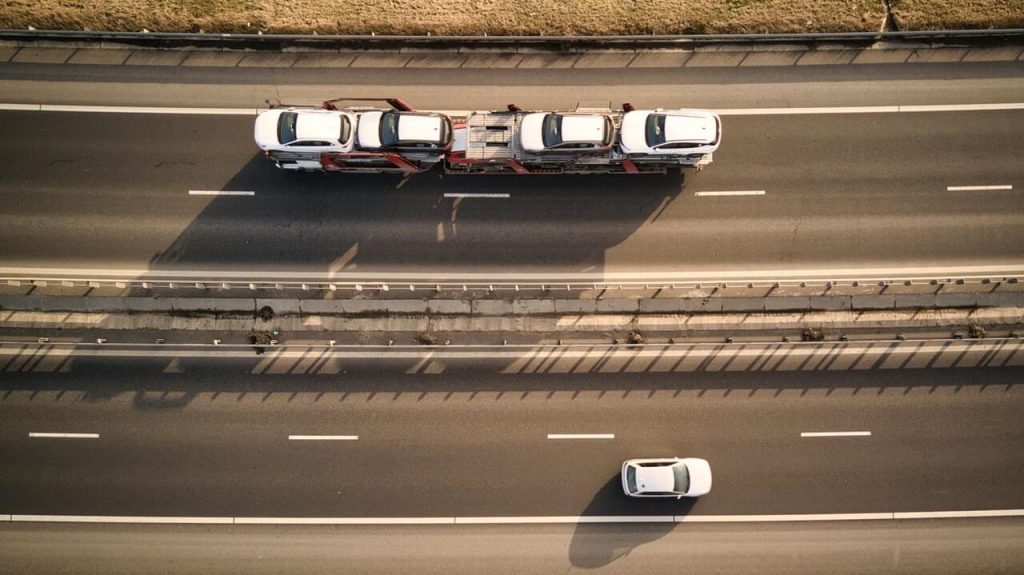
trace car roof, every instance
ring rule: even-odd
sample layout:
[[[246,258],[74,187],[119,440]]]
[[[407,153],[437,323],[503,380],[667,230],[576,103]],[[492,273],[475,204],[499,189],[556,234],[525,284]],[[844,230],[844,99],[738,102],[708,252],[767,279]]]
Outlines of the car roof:
[[[598,142],[603,143],[606,139],[606,133],[607,123],[603,115],[562,115],[561,129],[563,142]]]
[[[301,140],[323,140],[338,141],[341,133],[342,115],[335,113],[321,113],[306,111],[296,111],[296,139]]]
[[[714,143],[717,138],[717,123],[713,115],[707,114],[671,114],[665,114],[665,133],[667,141],[681,141],[707,143]]]
[[[636,472],[636,481],[640,493],[659,492],[673,492],[675,489],[675,476],[671,465],[654,467],[638,466]]]
[[[400,141],[407,142],[411,141],[422,142],[438,142],[442,141],[442,129],[443,121],[441,117],[436,115],[418,114],[410,114],[406,113],[401,115],[398,124],[398,137]]]

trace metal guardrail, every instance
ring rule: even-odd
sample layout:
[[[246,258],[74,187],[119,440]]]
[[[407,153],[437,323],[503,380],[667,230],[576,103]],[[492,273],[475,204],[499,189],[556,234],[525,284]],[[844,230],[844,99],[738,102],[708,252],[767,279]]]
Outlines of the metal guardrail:
[[[690,49],[705,46],[733,44],[799,44],[840,43],[866,47],[877,42],[973,45],[999,45],[1024,40],[1024,29],[911,31],[784,34],[685,35],[606,36],[494,36],[318,35],[197,33],[31,30],[1,29],[0,41],[35,43],[44,42],[73,43],[109,43],[152,48],[196,48],[261,50],[265,51],[296,50],[335,50],[344,49],[367,50],[447,50],[506,49],[512,51],[520,48],[566,52],[599,49]]]
[[[826,293],[837,288],[876,288],[876,294],[883,294],[892,286],[928,286],[934,295],[951,286],[964,286],[977,288],[969,291],[995,291],[1005,284],[1016,284],[1024,280],[1023,274],[938,277],[792,278],[746,278],[673,281],[388,281],[350,281],[277,279],[212,279],[177,277],[104,278],[100,277],[0,277],[0,282],[12,287],[29,287],[177,289],[266,290],[382,292],[505,292],[512,294],[527,291],[558,291],[562,292],[636,290],[660,290],[753,288],[768,288],[769,292],[761,297],[769,297],[776,288],[818,288]]]

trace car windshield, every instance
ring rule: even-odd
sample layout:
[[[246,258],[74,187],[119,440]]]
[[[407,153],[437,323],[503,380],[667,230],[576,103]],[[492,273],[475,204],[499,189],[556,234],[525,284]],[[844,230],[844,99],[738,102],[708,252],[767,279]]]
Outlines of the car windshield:
[[[688,470],[685,464],[681,463],[672,467],[674,478],[674,491],[681,493],[686,493],[689,489],[690,480]]]
[[[627,466],[626,473],[626,480],[627,488],[630,493],[634,493],[637,491],[636,480],[636,469],[631,465]]]
[[[646,126],[646,141],[649,147],[653,147],[666,142],[665,129],[665,124],[666,116],[662,114],[650,114],[647,119]]]
[[[550,114],[545,116],[542,129],[544,146],[547,148],[555,147],[562,142],[561,132],[562,116],[555,114]]]
[[[285,112],[280,115],[278,125],[278,141],[282,144],[286,144],[296,140],[296,129],[297,113],[291,112]]]
[[[397,145],[399,141],[398,134],[398,122],[400,117],[397,112],[386,112],[381,116],[380,125],[380,140],[383,147],[388,147]]]

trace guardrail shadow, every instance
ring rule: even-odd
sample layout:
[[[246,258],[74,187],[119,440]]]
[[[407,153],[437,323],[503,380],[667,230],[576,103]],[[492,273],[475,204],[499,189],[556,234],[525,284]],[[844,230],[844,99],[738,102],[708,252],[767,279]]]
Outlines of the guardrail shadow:
[[[603,567],[629,555],[636,548],[656,540],[670,533],[677,526],[674,521],[630,523],[578,523],[572,537],[569,548],[569,561],[575,567],[586,569],[595,569]],[[662,517],[687,515],[698,502],[692,498],[639,499],[627,497],[623,492],[621,478],[617,474],[605,483],[580,516],[628,516],[649,515]]]
[[[653,402],[731,398],[820,398],[822,394],[842,399],[861,394],[934,394],[941,389],[952,393],[1004,394],[1020,384],[1021,361],[1007,364],[1006,358],[1020,357],[1021,343],[1014,341],[1014,348],[998,347],[968,352],[954,349],[925,356],[912,367],[903,358],[887,364],[884,354],[830,361],[828,354],[808,362],[806,353],[787,360],[766,358],[749,360],[740,370],[721,369],[729,361],[721,357],[692,358],[687,367],[676,370],[656,370],[651,362],[642,369],[620,358],[615,366],[596,367],[595,362],[574,371],[508,370],[508,359],[437,360],[437,368],[422,369],[423,357],[389,358],[380,354],[357,359],[298,354],[275,367],[274,357],[175,357],[173,350],[136,352],[130,357],[106,358],[89,355],[80,356],[49,346],[23,345],[0,352],[0,402],[11,398],[20,400],[106,402],[129,394],[138,409],[181,409],[201,397],[203,401],[281,401],[303,405],[311,403],[379,402],[522,402],[527,400],[614,401],[630,397]],[[317,364],[332,362],[330,369],[316,369]],[[680,366],[678,357],[670,360]]]

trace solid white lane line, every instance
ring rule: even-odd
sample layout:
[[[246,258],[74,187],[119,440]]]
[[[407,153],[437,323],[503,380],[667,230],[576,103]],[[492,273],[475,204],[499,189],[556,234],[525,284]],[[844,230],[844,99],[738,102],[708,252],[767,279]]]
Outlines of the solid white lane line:
[[[522,516],[502,517],[498,516],[488,517],[484,516],[478,517],[455,517],[455,524],[537,524],[546,523],[550,524],[569,523],[635,523],[658,522],[675,522],[675,517],[671,515],[651,516]]]
[[[206,196],[254,196],[256,191],[229,191],[223,190],[219,191],[215,190],[189,190],[189,195]]]
[[[883,513],[850,513],[828,514],[790,514],[768,515],[728,515],[676,516],[676,522],[685,523],[730,523],[753,522],[779,522],[802,521],[845,521],[868,520],[889,520],[894,518],[894,514],[890,512]]]
[[[1024,109],[1024,103],[982,103],[976,104],[856,106],[824,107],[762,108],[728,109],[714,110],[718,115],[792,115],[870,113],[945,112],[1013,110]],[[242,115],[255,116],[266,109],[260,108],[200,108],[178,107],[114,106],[31,104],[0,103],[0,110],[20,111],[24,110],[37,111],[111,113],[162,114],[215,115]],[[464,110],[433,110],[454,117],[464,117],[469,112]]]
[[[1013,185],[978,185],[976,186],[947,186],[947,191],[973,191],[996,190],[1013,190]]]
[[[547,439],[614,439],[615,435],[613,434],[548,434]]]
[[[844,432],[802,432],[800,437],[841,437],[864,436],[871,436],[871,431],[846,431]]]
[[[304,525],[388,525],[455,524],[455,517],[339,517],[335,518],[327,517],[316,518],[310,517],[237,517],[233,519],[235,524],[280,524],[287,525],[291,524]]]
[[[763,190],[743,190],[739,191],[701,191],[695,192],[694,196],[711,196],[715,197],[726,196],[762,196],[767,193]]]
[[[230,524],[234,522],[232,517],[198,517],[176,516],[99,516],[77,515],[12,515],[12,522],[48,522],[71,523],[127,523],[142,524],[146,523],[185,524],[191,523],[196,524]]]
[[[445,193],[444,198],[509,198],[511,194],[507,193]]]
[[[90,523],[245,524],[309,525],[314,524],[364,525],[439,524],[544,524],[673,522],[682,523],[732,523],[897,520],[1002,517],[1024,517],[1024,509],[995,509],[955,511],[811,514],[745,515],[691,515],[609,516],[546,516],[390,517],[185,517],[163,516],[96,516],[74,515],[0,515],[0,521],[24,522]]]
[[[59,433],[37,432],[31,432],[27,435],[31,438],[51,438],[74,439],[99,439],[99,434],[93,433]]]
[[[34,106],[40,111],[50,112],[101,113],[159,114],[210,115],[235,115],[256,116],[262,110],[253,108],[207,108],[173,107],[121,106],[62,105],[40,104]],[[0,109],[7,109],[1,105]]]
[[[359,436],[355,435],[289,435],[287,439],[298,441],[354,441],[359,439]]]
[[[894,519],[918,519],[941,518],[966,518],[989,517],[1009,517],[1024,516],[1024,509],[1004,509],[1000,510],[949,511],[917,512],[894,512]]]
[[[1013,110],[1024,109],[1024,103],[987,103],[985,104],[924,105],[851,106],[841,107],[809,107],[728,109],[714,110],[719,115],[794,115],[829,114],[886,113],[928,112],[996,111],[1001,110]]]

